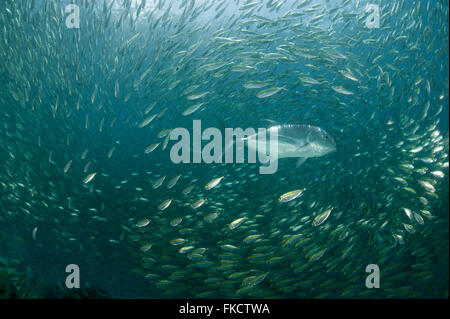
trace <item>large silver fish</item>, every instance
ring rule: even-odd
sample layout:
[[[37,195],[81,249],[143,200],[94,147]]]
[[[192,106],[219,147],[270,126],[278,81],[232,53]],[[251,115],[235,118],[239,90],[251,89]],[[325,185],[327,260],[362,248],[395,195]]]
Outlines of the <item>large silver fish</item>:
[[[277,158],[270,160],[275,160],[281,158],[293,157],[298,158],[297,166],[299,166],[305,162],[307,158],[324,156],[329,153],[336,151],[337,147],[335,142],[331,136],[326,131],[319,127],[310,125],[288,124],[269,127],[266,132],[261,132],[242,138],[247,141],[248,149],[252,151],[260,152],[257,141],[266,137],[266,143],[264,152],[269,149],[270,145],[273,141],[270,137],[275,133],[279,136],[277,140],[278,146],[278,151]]]

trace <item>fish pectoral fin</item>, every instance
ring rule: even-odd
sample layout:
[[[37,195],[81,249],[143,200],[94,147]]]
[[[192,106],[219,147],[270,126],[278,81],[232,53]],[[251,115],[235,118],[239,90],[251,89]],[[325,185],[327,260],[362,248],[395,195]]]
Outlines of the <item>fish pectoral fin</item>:
[[[295,145],[299,143],[299,141],[297,139],[290,137],[282,135],[279,135],[278,138],[278,142],[283,142],[287,144],[290,144]]]
[[[311,133],[313,132],[309,132],[306,137],[306,144],[309,144],[310,143]]]
[[[307,148],[309,144],[309,142],[308,141],[304,142],[300,140],[290,137],[282,135],[278,136],[278,143],[289,144],[296,148],[295,149],[296,152],[300,152]],[[307,139],[307,141],[310,136],[309,133],[306,139]]]
[[[302,145],[297,147],[296,150],[296,152],[300,152],[305,149],[306,149],[309,144],[310,143],[306,143]]]
[[[298,168],[299,167],[307,160],[307,157],[299,157],[297,163],[296,167]]]

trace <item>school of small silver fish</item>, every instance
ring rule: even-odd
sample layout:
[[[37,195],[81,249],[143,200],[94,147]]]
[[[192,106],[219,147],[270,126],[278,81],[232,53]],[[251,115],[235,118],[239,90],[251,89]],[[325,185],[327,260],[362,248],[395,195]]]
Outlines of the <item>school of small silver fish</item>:
[[[448,298],[449,82],[449,0],[395,0],[391,1],[341,0],[103,0],[95,1],[7,0],[0,4],[0,241],[0,255],[12,267],[29,272],[31,277],[49,284],[64,285],[66,264],[78,264],[83,285],[99,286],[114,297],[173,298]],[[265,128],[274,124],[307,124],[322,127],[335,139],[337,151],[296,166],[293,159],[280,158],[276,174],[259,175],[257,163],[172,164],[170,131],[181,126],[191,131],[193,120],[201,120],[202,128],[217,127]],[[381,288],[369,289],[365,286],[367,264],[379,265]],[[380,6],[380,28],[368,28],[366,6],[373,2]],[[67,28],[65,5],[79,5],[79,28]]]

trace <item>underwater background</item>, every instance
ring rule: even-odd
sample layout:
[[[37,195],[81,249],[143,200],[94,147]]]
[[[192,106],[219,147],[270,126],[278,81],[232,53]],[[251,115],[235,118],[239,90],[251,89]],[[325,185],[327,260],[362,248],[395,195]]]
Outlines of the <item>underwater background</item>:
[[[286,0],[101,0],[97,1],[3,0],[0,9],[0,298],[448,298],[449,266],[449,181],[448,177],[449,131],[449,0]],[[201,120],[202,128],[265,128],[281,124],[307,124],[321,127],[336,141],[336,152],[309,159],[299,167],[295,159],[281,158],[276,174],[259,174],[260,163],[172,163],[170,152],[176,141],[170,141],[170,131],[180,127],[192,132],[193,120]],[[79,265],[80,289],[66,287],[66,265]],[[379,288],[368,289],[366,267],[371,264],[379,265]],[[282,201],[279,196],[294,191],[297,197]]]

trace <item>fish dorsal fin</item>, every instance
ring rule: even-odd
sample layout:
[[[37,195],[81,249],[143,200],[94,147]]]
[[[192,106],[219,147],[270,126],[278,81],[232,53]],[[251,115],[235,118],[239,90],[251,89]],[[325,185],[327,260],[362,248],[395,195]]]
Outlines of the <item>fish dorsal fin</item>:
[[[280,124],[280,123],[274,120],[268,119],[262,119],[262,122],[267,123],[265,124],[271,126],[269,127],[275,126],[279,126]]]

